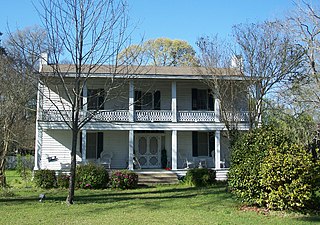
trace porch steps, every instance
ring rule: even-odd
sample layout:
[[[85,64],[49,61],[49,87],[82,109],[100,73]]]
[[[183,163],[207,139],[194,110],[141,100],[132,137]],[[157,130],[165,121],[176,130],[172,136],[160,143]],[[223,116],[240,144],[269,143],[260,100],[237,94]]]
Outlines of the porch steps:
[[[167,184],[174,184],[178,183],[178,178],[176,173],[170,172],[137,172],[139,179],[138,184],[141,185],[148,185]]]
[[[217,169],[216,172],[216,180],[222,181],[227,180],[227,177],[228,169]]]

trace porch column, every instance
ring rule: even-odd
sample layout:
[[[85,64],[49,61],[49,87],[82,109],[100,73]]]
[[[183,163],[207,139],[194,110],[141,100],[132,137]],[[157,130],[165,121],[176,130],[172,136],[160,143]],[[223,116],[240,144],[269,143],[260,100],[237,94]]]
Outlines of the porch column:
[[[220,122],[220,99],[216,98],[214,100],[215,117],[215,122]]]
[[[86,163],[86,133],[87,133],[85,129],[81,130],[82,132],[82,144],[81,142],[82,150],[81,148],[82,154],[82,162]],[[82,103],[83,103],[82,108],[85,114],[87,113],[87,99],[88,91],[86,83],[84,83],[82,93],[83,97],[82,95],[83,100]]]
[[[172,122],[177,122],[177,108],[176,93],[176,81],[172,81],[172,99],[171,103],[172,102],[171,106],[172,112]]]
[[[34,166],[34,170],[39,170],[40,168],[41,154],[42,144],[42,140],[43,130],[39,125],[37,120],[36,125],[35,143],[35,153],[34,162],[35,160]]]
[[[87,133],[85,129],[83,130],[82,131],[82,135],[81,133],[82,137],[82,142],[81,144],[82,148],[81,150],[82,154],[82,162],[84,162],[85,164],[86,160],[86,133]]]
[[[35,160],[34,166],[34,170],[39,170],[40,168],[41,153],[42,145],[42,138],[43,130],[39,124],[39,120],[42,119],[42,100],[43,100],[42,96],[43,90],[43,86],[39,80],[37,94],[37,104],[36,121],[36,125],[35,144],[35,156],[34,160]]]
[[[129,122],[134,122],[134,85],[133,80],[130,80],[129,83]]]
[[[129,170],[133,170],[133,158],[134,152],[133,154],[134,144],[134,132],[133,130],[129,130],[129,153],[128,168]]]
[[[82,102],[83,106],[82,104],[82,108],[86,113],[87,109],[87,99],[88,91],[86,83],[86,81],[83,86],[82,93],[82,99],[83,97]]]
[[[220,132],[222,131],[217,131],[219,130],[215,131],[215,169],[220,169]]]
[[[172,163],[171,161],[172,166],[172,170],[177,170],[177,149],[178,151],[177,146],[177,130],[172,130]]]

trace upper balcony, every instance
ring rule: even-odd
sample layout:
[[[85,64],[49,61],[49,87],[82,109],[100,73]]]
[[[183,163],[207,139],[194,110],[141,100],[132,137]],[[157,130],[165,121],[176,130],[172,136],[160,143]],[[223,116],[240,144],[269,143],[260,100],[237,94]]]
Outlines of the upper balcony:
[[[203,128],[202,123],[206,123],[206,127],[211,126],[223,126],[223,123],[229,122],[246,126],[249,121],[249,113],[246,109],[246,94],[237,89],[233,89],[234,94],[232,99],[230,91],[226,90],[230,95],[224,96],[224,102],[229,101],[233,103],[230,107],[233,111],[231,112],[221,109],[221,100],[204,84],[198,81],[182,80],[180,81],[160,80],[155,83],[151,84],[145,81],[130,80],[127,86],[124,86],[122,90],[116,90],[117,93],[108,93],[108,101],[104,101],[104,88],[99,88],[98,81],[90,82],[84,88],[82,99],[82,110],[80,113],[80,119],[91,118],[90,122],[99,123],[97,126],[107,127],[109,122],[113,122],[122,123],[125,128],[132,126],[133,122],[138,127],[144,126],[157,128],[157,122],[160,126],[185,126],[192,127],[192,123],[197,123],[199,128]],[[71,105],[61,93],[53,90],[57,88],[44,87],[45,96],[38,108],[38,120],[45,122],[66,122],[71,121]],[[49,127],[54,123],[48,123]],[[90,126],[94,124],[90,123]]]
[[[215,111],[178,111],[175,118],[173,111],[169,110],[135,110],[133,114],[133,119],[130,119],[131,115],[129,110],[118,110],[112,111],[104,110],[100,110],[95,112],[91,111],[81,111],[80,117],[88,117],[92,116],[91,122],[151,122],[149,123],[158,122],[168,122],[191,123],[197,123],[220,122],[230,122],[245,123],[249,122],[249,112],[245,111],[241,112],[223,112],[224,118],[220,118],[219,113],[215,113]],[[43,110],[40,116],[39,120],[47,122],[62,122],[71,118],[71,111],[65,110],[67,111],[49,110]]]

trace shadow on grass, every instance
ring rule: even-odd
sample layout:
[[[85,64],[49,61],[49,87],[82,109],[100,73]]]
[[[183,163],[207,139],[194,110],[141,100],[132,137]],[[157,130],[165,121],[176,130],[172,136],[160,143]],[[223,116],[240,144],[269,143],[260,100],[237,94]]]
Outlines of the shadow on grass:
[[[308,216],[296,219],[299,221],[316,223],[320,223],[320,215],[316,215],[318,216]]]
[[[78,204],[97,203],[108,203],[141,199],[142,200],[154,200],[177,199],[190,198],[203,195],[204,196],[218,194],[226,194],[218,197],[221,198],[231,198],[230,194],[227,194],[224,188],[217,187],[205,188],[187,187],[183,186],[179,187],[175,186],[176,187],[165,186],[167,187],[153,187],[140,189],[130,190],[110,190],[110,189],[94,191],[86,190],[76,190],[75,196],[75,200]],[[35,197],[22,197],[18,196],[10,197],[1,197],[0,202],[7,203],[17,204],[21,204],[31,202],[36,202],[40,199],[38,197],[40,193],[46,193],[46,197],[45,201],[58,202],[65,201],[67,194],[67,190],[59,190],[55,193],[50,190],[41,190],[34,193]]]

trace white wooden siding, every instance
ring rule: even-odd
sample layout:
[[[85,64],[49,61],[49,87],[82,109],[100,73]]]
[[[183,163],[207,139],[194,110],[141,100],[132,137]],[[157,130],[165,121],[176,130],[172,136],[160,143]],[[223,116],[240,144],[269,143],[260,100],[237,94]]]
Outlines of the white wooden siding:
[[[139,90],[143,92],[153,92],[157,90],[161,92],[161,110],[171,110],[171,80],[149,80],[145,79],[134,81],[135,90]],[[178,80],[177,83],[177,109],[181,111],[186,110],[192,110],[192,88],[203,89],[208,89],[208,87],[203,83],[197,80],[186,81]],[[108,99],[104,105],[104,109],[109,110],[114,110],[129,109],[129,85],[120,83],[119,88],[113,89],[109,93]],[[49,87],[51,88],[45,87],[44,88],[43,109],[56,109],[55,105],[62,109],[64,106],[66,110],[70,109],[71,105],[67,100],[66,96],[61,88],[58,90],[56,86]],[[231,99],[232,95],[234,99],[233,109],[247,111],[246,96],[245,91],[240,89],[245,89],[240,86],[233,88],[234,94],[226,93],[226,98]],[[109,90],[108,83],[103,79],[96,79],[92,80],[88,80],[87,89],[98,89],[105,88],[105,90]],[[54,103],[50,102],[49,97]]]
[[[69,110],[71,109],[71,105],[68,101],[64,92],[60,87],[60,89],[58,88],[44,86],[43,91],[43,109],[47,110],[51,109],[50,110],[62,109]]]
[[[113,168],[127,168],[127,163],[129,155],[129,146],[128,148],[129,142],[129,135],[128,131],[104,131],[104,142],[103,140],[104,146],[104,150],[108,152],[112,152],[113,156],[111,166]]]
[[[40,164],[41,169],[59,170],[66,166],[70,164],[71,156],[70,157],[72,138],[71,131],[59,130],[47,130],[43,132],[43,140],[41,156],[41,166]],[[49,162],[47,157],[56,157],[57,160]],[[80,153],[77,151],[77,161],[81,161]]]

